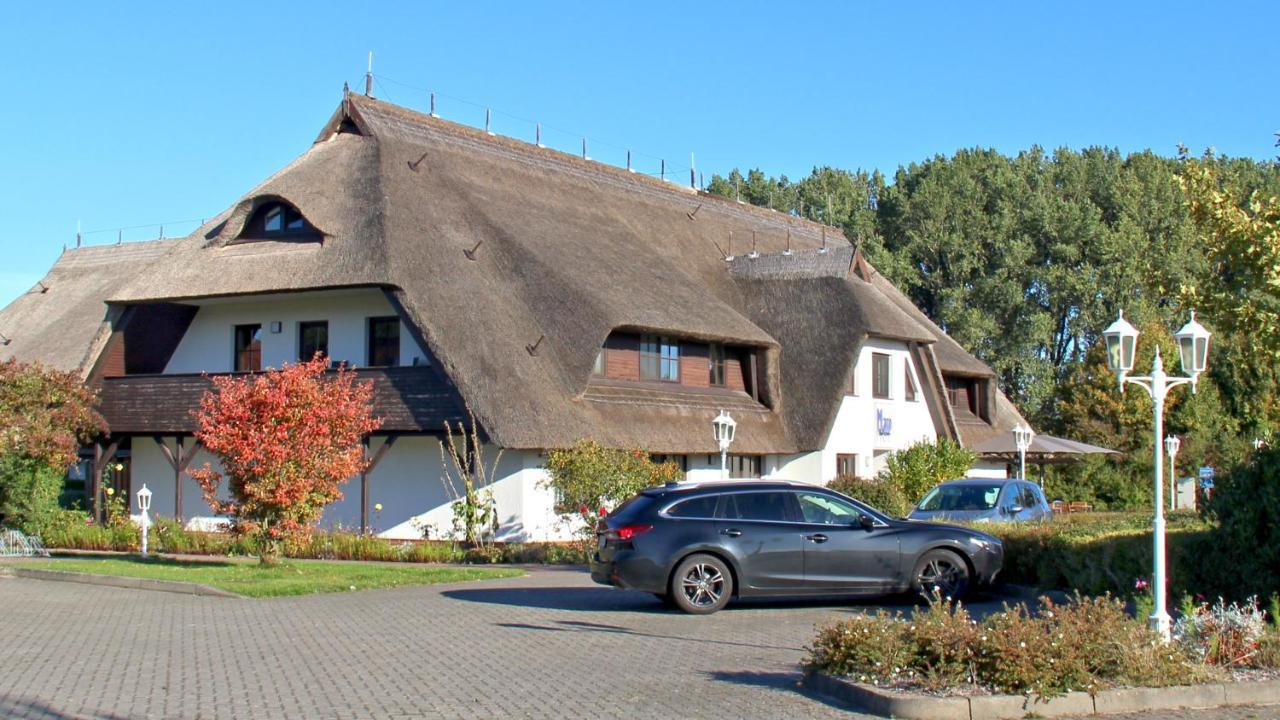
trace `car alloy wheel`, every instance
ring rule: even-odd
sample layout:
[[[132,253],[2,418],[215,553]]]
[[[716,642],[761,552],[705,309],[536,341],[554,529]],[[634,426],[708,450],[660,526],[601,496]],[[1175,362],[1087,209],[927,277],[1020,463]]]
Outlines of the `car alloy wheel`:
[[[946,550],[932,550],[921,557],[917,563],[914,577],[916,591],[927,597],[932,597],[935,592],[943,598],[953,600],[963,597],[969,588],[969,571],[964,561],[954,553]]]
[[[708,555],[698,554],[685,559],[672,575],[670,596],[678,607],[685,612],[696,614],[709,614],[722,609],[728,602],[732,593],[733,585],[732,578],[726,565],[718,558]]]

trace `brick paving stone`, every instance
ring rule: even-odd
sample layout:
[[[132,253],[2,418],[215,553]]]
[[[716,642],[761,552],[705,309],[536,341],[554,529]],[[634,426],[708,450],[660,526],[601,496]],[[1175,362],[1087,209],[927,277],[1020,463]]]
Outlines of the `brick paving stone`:
[[[593,718],[642,714],[648,717],[863,718],[797,689],[799,661],[817,623],[878,607],[869,603],[744,603],[707,618],[667,610],[649,595],[594,586],[585,573],[573,570],[536,570],[523,578],[291,598],[241,600],[0,577],[0,718],[344,718]],[[1163,715],[1188,720],[1277,719],[1272,707]],[[996,599],[972,607],[979,612],[1000,607]]]

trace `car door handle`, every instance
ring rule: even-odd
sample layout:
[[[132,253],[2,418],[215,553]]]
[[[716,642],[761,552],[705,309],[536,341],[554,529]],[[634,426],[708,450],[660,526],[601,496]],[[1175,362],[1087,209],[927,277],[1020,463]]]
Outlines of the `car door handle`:
[[[731,537],[738,537],[742,535],[742,531],[733,527],[728,529],[724,529],[719,532],[722,534]]]
[[[819,534],[807,535],[806,534],[805,539],[818,544],[825,543],[829,538],[825,534],[817,533]]]

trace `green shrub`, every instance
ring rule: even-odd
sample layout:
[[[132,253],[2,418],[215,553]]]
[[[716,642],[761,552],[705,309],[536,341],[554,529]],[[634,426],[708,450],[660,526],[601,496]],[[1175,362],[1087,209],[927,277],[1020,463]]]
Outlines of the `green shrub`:
[[[821,627],[810,648],[807,663],[810,669],[874,684],[922,688],[936,691],[974,683],[991,691],[1049,698],[1075,689],[1090,692],[1117,685],[1154,686],[1186,684],[1218,677],[1217,673],[1193,660],[1180,646],[1163,644],[1144,622],[1128,618],[1120,601],[1107,597],[1088,599],[1077,596],[1074,602],[1060,606],[1042,598],[1039,611],[1031,614],[1022,605],[995,613],[978,623],[959,605],[953,607],[936,597],[925,610],[909,618],[881,611],[873,615],[859,616]]]
[[[912,507],[897,485],[880,480],[872,480],[849,476],[839,476],[828,484],[829,488],[859,500],[893,517],[904,517]]]
[[[1280,591],[1280,447],[1271,446],[1254,453],[1246,464],[1234,468],[1219,480],[1206,510],[1207,515],[1219,523],[1211,542],[1204,544],[1202,561],[1206,569],[1205,585],[1210,597],[1221,594],[1230,599],[1242,600],[1250,596],[1268,597]]]
[[[940,438],[935,442],[919,442],[905,449],[893,452],[888,457],[886,467],[881,473],[881,479],[896,486],[910,504],[915,504],[934,486],[943,482],[963,477],[976,461],[976,454],[948,438]]]
[[[29,534],[38,534],[44,524],[59,512],[59,498],[64,480],[64,472],[53,469],[37,460],[16,455],[2,455],[0,459],[0,524],[17,529]]]
[[[553,450],[547,453],[548,479],[543,484],[556,492],[555,512],[574,525],[584,537],[594,537],[596,525],[604,512],[649,487],[680,479],[682,472],[674,463],[655,464],[644,451],[605,448],[595,441],[584,440],[567,449]]]

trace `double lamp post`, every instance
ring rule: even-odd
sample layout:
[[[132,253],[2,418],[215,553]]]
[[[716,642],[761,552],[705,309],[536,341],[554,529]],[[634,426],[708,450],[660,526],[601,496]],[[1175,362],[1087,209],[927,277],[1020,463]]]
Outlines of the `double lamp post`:
[[[1194,393],[1198,376],[1205,370],[1210,337],[1210,333],[1196,321],[1194,311],[1188,323],[1175,334],[1181,366],[1186,376],[1170,376],[1165,373],[1160,352],[1157,346],[1150,376],[1128,376],[1134,367],[1138,330],[1125,320],[1121,311],[1117,320],[1103,332],[1108,366],[1117,375],[1120,391],[1124,392],[1126,383],[1138,385],[1149,393],[1153,401],[1154,433],[1154,464],[1153,581],[1154,609],[1149,619],[1150,626],[1166,640],[1170,639],[1171,619],[1167,611],[1166,586],[1165,524],[1163,509],[1163,469],[1162,446],[1164,401],[1170,389],[1189,383]],[[1171,436],[1170,451],[1175,452],[1179,443]]]

